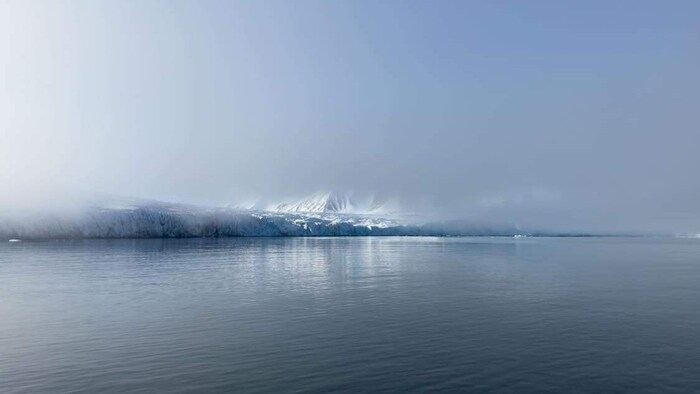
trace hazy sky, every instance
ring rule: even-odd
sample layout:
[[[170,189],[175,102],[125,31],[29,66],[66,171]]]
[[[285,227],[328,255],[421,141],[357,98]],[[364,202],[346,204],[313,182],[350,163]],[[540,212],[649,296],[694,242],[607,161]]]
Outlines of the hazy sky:
[[[0,203],[7,205],[31,198],[48,201],[63,192],[108,193],[186,202],[223,203],[258,196],[270,199],[309,194],[320,189],[371,191],[429,204],[441,217],[469,217],[571,229],[700,232],[700,1],[246,1],[4,1],[0,4]]]

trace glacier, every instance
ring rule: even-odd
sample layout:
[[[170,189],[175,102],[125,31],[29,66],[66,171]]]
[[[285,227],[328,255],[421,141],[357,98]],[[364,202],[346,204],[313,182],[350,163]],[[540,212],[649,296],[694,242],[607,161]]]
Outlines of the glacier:
[[[293,203],[277,204],[272,209],[244,208],[237,206],[212,207],[133,199],[110,199],[94,202],[70,213],[52,212],[43,212],[0,214],[0,239],[11,240],[51,239],[116,238],[177,238],[200,237],[293,236],[420,236],[479,235],[514,235],[520,233],[517,229],[509,227],[493,228],[466,224],[459,222],[426,222],[409,215],[381,214],[383,206],[372,198],[361,202],[349,195],[337,193],[322,193]]]

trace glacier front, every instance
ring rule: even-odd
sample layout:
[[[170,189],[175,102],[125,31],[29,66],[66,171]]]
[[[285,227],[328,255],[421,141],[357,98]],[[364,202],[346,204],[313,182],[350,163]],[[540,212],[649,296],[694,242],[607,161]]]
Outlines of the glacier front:
[[[509,227],[492,228],[481,226],[472,226],[456,222],[427,223],[408,216],[375,214],[370,210],[360,210],[357,203],[346,197],[335,194],[318,195],[311,201],[281,205],[272,210],[246,209],[235,207],[211,207],[132,199],[112,199],[89,204],[72,212],[41,212],[0,214],[0,239],[70,239],[93,238],[159,238],[269,236],[400,236],[493,235],[514,235],[519,233],[517,229]]]

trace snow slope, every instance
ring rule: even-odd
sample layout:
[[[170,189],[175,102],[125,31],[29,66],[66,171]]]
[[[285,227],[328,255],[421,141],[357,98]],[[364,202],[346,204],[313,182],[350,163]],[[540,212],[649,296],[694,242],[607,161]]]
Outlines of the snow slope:
[[[272,207],[268,210],[275,212],[293,213],[335,213],[354,214],[377,215],[397,215],[401,213],[400,207],[397,201],[385,198],[380,198],[373,194],[363,195],[350,192],[321,192],[296,201],[277,204]]]

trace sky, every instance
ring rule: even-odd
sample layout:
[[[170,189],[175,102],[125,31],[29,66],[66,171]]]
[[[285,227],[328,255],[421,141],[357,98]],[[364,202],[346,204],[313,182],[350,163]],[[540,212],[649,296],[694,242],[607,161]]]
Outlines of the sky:
[[[4,1],[0,2],[0,204],[7,209],[27,203],[48,204],[62,196],[108,194],[203,204],[223,204],[252,198],[283,199],[324,190],[350,190],[399,197],[406,206],[428,207],[435,217],[510,222],[550,229],[649,232],[700,232],[700,54],[700,1],[291,1]]]

